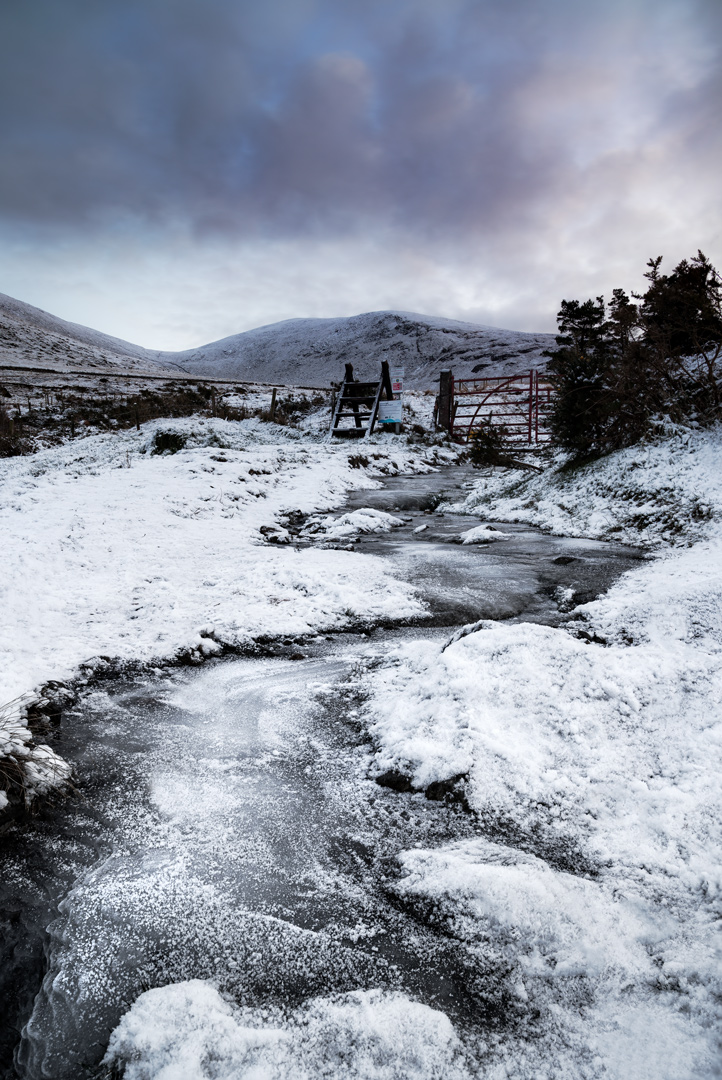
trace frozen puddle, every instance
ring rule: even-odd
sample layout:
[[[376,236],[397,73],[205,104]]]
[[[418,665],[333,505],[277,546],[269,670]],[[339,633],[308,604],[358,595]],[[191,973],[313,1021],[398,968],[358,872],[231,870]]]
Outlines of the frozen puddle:
[[[29,1080],[119,1076],[132,1080],[158,1078],[415,1078],[484,1076],[504,1041],[535,1038],[535,1018],[505,957],[505,930],[470,941],[435,907],[403,893],[399,854],[477,838],[480,828],[461,808],[380,787],[368,778],[369,753],[351,677],[361,656],[384,655],[385,631],[366,638],[346,635],[319,644],[301,660],[271,659],[216,662],[146,682],[90,693],[65,720],[57,750],[75,766],[80,795],[30,825],[21,845],[9,838],[2,894],[7,920],[4,990],[14,1006],[4,1045],[6,1061],[21,1022],[30,1017],[16,1053],[16,1075]],[[381,491],[357,493],[346,517],[368,507],[403,523],[352,537],[359,550],[390,557],[400,577],[415,582],[431,613],[427,628],[390,632],[390,636],[449,635],[445,628],[484,617],[559,623],[567,607],[602,591],[637,557],[626,548],[543,536],[527,527],[501,526],[505,538],[464,544],[460,534],[484,524],[472,518],[431,513],[440,480],[437,475],[394,480]]]

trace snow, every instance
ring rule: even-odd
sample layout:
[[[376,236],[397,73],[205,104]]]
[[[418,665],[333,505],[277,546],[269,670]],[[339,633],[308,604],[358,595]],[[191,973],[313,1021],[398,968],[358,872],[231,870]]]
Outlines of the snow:
[[[504,533],[491,526],[485,525],[481,525],[465,531],[460,534],[459,538],[462,544],[475,544],[486,543],[509,538],[509,534]]]
[[[372,508],[361,508],[335,518],[329,515],[321,517],[314,517],[309,520],[303,532],[307,536],[322,536],[330,540],[339,540],[352,538],[362,534],[385,532],[404,524],[403,519],[383,511]]]
[[[445,1015],[402,996],[373,989],[311,1000],[294,1010],[255,1012],[226,1000],[211,983],[195,981],[149,990],[132,1005],[111,1038],[107,1062],[124,1067],[126,1080],[252,1077],[544,1077],[550,1080],[682,1080],[719,1075],[722,981],[722,431],[681,430],[575,470],[558,458],[542,474],[489,470],[454,510],[496,521],[527,522],[563,535],[625,540],[655,553],[599,599],[575,609],[564,627],[482,621],[444,642],[428,636],[389,647],[358,677],[366,694],[363,714],[373,741],[371,776],[394,770],[409,776],[416,798],[433,783],[454,782],[479,830],[474,838],[399,852],[388,887],[405,907],[435,920],[468,950],[472,971],[491,966],[504,987],[500,1005],[510,1030],[479,1035],[473,1070],[463,1061],[460,1038]],[[5,571],[0,632],[1,698],[18,697],[49,678],[66,679],[98,655],[149,663],[188,651],[197,659],[271,635],[301,635],[378,620],[423,615],[423,605],[385,560],[345,550],[294,546],[289,513],[307,513],[306,534],[330,542],[397,527],[404,519],[369,508],[334,515],[349,490],[374,487],[373,473],[430,469],[428,454],[395,440],[371,444],[368,467],[350,461],[357,447],[320,444],[308,436],[260,423],[188,420],[149,423],[141,432],[103,435],[0,464]],[[27,702],[0,721],[0,737],[40,791],[47,762],[32,749],[25,714]],[[160,430],[183,434],[186,446],[175,455],[153,455],[154,435]],[[461,543],[500,541],[506,534],[485,524],[461,533]],[[171,779],[152,788],[159,809],[180,802]]]
[[[301,549],[267,543],[264,529],[277,536],[287,512],[329,510],[355,488],[378,486],[369,471],[429,470],[427,459],[410,450],[375,448],[369,470],[350,467],[348,447],[319,445],[257,421],[231,422],[189,419],[148,423],[142,430],[95,436],[26,458],[6,459],[1,465],[0,525],[4,540],[4,573],[0,594],[4,614],[0,635],[0,701],[14,697],[49,679],[68,679],[84,661],[100,656],[147,662],[171,657],[188,648],[211,650],[208,638],[238,648],[265,634],[303,635],[359,622],[423,614],[411,588],[394,579],[389,566],[380,559],[344,551]],[[171,430],[187,437],[186,447],[174,456],[152,454],[155,432]],[[348,516],[353,529],[388,527],[388,517],[371,510]]]
[[[434,1080],[442,1076],[454,1080],[465,1074],[459,1070],[460,1043],[446,1015],[398,994],[370,990],[311,1000],[302,1008],[285,1016],[279,1012],[271,1021],[253,1010],[236,1008],[211,985],[198,979],[149,991],[140,996],[112,1034],[105,1063],[125,1066],[124,1080],[316,1080],[321,1077],[349,1076],[363,1080]]]
[[[529,521],[566,534],[642,540],[658,549],[657,558],[628,573],[603,598],[574,610],[568,628],[481,623],[443,645],[426,639],[399,645],[384,667],[369,674],[368,720],[376,748],[374,771],[400,770],[419,788],[462,777],[465,798],[488,839],[400,855],[399,894],[439,903],[460,935],[477,942],[491,923],[504,939],[511,991],[518,985],[547,1019],[549,1040],[579,1038],[585,1053],[598,1055],[600,1076],[670,1078],[715,1075],[722,981],[720,922],[722,879],[722,482],[720,431],[684,433],[615,455],[573,474],[551,470],[530,479],[489,474],[477,483],[462,509],[499,520]],[[622,1048],[641,1041],[633,1069]],[[580,992],[586,1001],[583,1030],[579,1028]]]

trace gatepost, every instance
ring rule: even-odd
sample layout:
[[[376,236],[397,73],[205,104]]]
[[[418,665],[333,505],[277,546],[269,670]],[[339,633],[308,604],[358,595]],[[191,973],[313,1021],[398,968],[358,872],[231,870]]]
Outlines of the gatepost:
[[[453,372],[450,370],[441,370],[440,377],[437,418],[438,426],[450,432],[452,425],[453,379]]]

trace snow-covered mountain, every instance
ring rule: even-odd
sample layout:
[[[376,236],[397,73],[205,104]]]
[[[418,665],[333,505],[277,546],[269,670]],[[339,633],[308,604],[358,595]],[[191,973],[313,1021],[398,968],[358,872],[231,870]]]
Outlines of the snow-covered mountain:
[[[451,368],[457,376],[498,375],[547,366],[541,352],[555,344],[553,335],[516,332],[470,323],[398,311],[382,311],[345,318],[288,320],[229,337],[197,349],[162,356],[194,374],[272,382],[323,385],[342,378],[344,363],[351,362],[357,375],[373,377],[384,359],[405,369],[405,384],[410,388],[431,388],[438,380],[439,370]]]
[[[180,352],[150,350],[53,316],[37,308],[0,294],[0,364],[6,365],[157,373],[182,371],[199,377],[300,385],[326,386],[342,377],[345,363],[352,362],[356,376],[375,376],[382,360],[388,360],[393,368],[404,367],[407,387],[421,389],[434,387],[441,369],[452,368],[456,376],[499,375],[546,367],[541,352],[555,343],[552,335],[518,332],[400,311],[373,312],[345,318],[287,320],[231,336],[191,350]]]
[[[0,365],[7,366],[52,368],[57,370],[128,371],[136,373],[156,373],[175,368],[171,360],[167,360],[158,353],[54,316],[40,309],[0,293]]]

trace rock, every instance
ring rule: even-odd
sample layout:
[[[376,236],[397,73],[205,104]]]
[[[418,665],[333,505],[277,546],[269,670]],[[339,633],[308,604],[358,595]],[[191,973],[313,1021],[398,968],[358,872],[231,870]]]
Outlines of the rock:
[[[375,777],[375,781],[379,786],[386,787],[398,792],[408,792],[413,790],[411,778],[398,770],[391,769]]]

